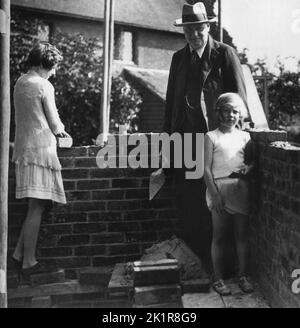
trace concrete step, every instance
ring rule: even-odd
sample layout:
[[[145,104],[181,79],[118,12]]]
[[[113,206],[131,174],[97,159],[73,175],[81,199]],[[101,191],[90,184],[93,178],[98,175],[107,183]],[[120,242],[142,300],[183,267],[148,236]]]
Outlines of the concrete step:
[[[8,303],[9,307],[50,307],[68,301],[80,301],[89,299],[96,300],[106,299],[107,293],[107,288],[100,285],[80,285],[79,280],[71,280],[62,282],[31,286],[32,285],[21,285],[17,288],[12,289],[8,289]]]
[[[178,284],[169,284],[165,285],[158,285],[142,287],[134,287],[134,302],[135,306],[144,307],[152,306],[155,307],[156,305],[165,304],[166,302],[170,303],[181,304],[181,286]]]

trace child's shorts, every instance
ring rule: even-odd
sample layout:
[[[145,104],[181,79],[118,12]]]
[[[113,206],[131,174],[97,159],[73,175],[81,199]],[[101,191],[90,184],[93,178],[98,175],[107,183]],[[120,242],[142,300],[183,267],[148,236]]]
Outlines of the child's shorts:
[[[246,181],[238,178],[222,178],[214,180],[216,186],[222,197],[225,204],[225,210],[230,214],[240,214],[249,215],[249,196],[248,185]],[[209,210],[212,211],[212,199],[207,189],[206,194],[206,199]]]

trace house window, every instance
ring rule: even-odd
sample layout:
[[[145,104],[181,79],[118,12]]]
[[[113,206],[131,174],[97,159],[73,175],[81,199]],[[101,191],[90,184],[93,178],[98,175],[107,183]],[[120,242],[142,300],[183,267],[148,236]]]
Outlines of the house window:
[[[123,61],[128,62],[133,62],[133,33],[129,31],[124,31],[123,34]]]
[[[122,28],[116,28],[115,31],[115,45],[114,58],[118,60],[120,60],[127,63],[132,63],[135,61],[134,44],[134,34],[131,30],[127,30]]]

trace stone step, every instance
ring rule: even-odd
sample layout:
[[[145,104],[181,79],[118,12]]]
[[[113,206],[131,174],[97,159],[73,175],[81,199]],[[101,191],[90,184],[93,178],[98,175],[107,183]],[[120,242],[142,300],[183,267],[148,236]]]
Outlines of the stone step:
[[[13,289],[8,289],[8,300],[20,298],[29,298],[49,296],[72,295],[82,294],[86,294],[105,293],[108,289],[104,287],[99,285],[82,285],[76,280],[69,280],[69,281],[40,285],[33,286],[27,285],[21,285],[17,288]]]
[[[181,281],[182,291],[183,294],[192,293],[209,293],[210,291],[211,282],[210,279],[206,278],[202,278],[204,279],[196,279],[184,281]]]
[[[114,300],[86,300],[84,301],[75,301],[65,302],[55,305],[51,306],[54,308],[130,308],[132,307],[131,303],[127,300],[122,300],[118,301]]]
[[[53,283],[60,283],[65,281],[66,280],[65,275],[65,271],[62,269],[57,270],[59,271],[46,273],[34,274],[29,277],[31,278],[25,280],[21,275],[19,278],[19,274],[15,272],[9,272],[7,278],[7,283],[8,289],[11,289],[18,288],[18,286],[27,285],[32,285],[30,286],[39,285],[43,285]]]
[[[162,259],[153,261],[155,260],[149,261],[151,260],[145,261],[137,261],[133,262],[133,266],[136,267],[161,266],[167,266],[174,265],[178,265],[178,260],[176,259]]]
[[[157,265],[151,265],[153,266],[137,267],[133,267],[133,276],[134,286],[144,286],[164,284],[175,284],[180,282],[179,270],[178,265],[171,265],[167,266],[165,265],[161,266]]]
[[[55,272],[47,273],[35,274],[31,275],[29,281],[32,286],[39,285],[43,285],[55,283],[61,283],[65,281],[65,274],[64,270],[61,269]]]
[[[126,268],[127,268],[127,264],[123,263],[119,263],[115,265],[115,266],[108,285],[108,293],[110,298],[129,298],[132,296],[133,292],[133,282],[132,277],[128,276]]]
[[[111,297],[131,297],[133,294],[133,290],[134,286],[132,276],[128,275],[127,264],[123,263],[119,263],[115,265],[110,281],[108,285],[108,292]],[[205,293],[209,292],[210,288],[210,280],[207,278],[200,279],[194,279],[182,281],[181,280],[180,284],[182,288],[182,294],[189,293]]]
[[[168,284],[164,285],[159,285],[143,287],[134,287],[134,306],[153,306],[166,303],[166,299],[170,305],[170,303],[181,304],[181,286],[178,284]]]

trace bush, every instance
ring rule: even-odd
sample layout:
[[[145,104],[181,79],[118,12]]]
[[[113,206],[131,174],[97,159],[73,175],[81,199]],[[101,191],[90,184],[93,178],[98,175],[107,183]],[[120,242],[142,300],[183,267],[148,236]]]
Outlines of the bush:
[[[49,40],[62,52],[64,59],[60,64],[55,77],[51,79],[55,88],[57,105],[62,120],[65,125],[67,131],[72,135],[75,146],[92,144],[99,134],[100,126],[100,108],[102,88],[102,76],[103,68],[101,43],[99,39],[95,38],[88,38],[79,34],[65,35],[61,33],[57,33]],[[34,19],[27,19],[23,17],[17,12],[13,12],[11,48],[11,85],[13,86],[20,75],[24,70],[22,63],[25,59],[33,45],[40,40],[38,36],[45,26],[42,20]],[[122,77],[115,77],[112,81],[111,108],[110,122],[111,132],[115,132],[119,123],[129,125],[129,131],[133,132],[138,130],[138,113],[141,102],[141,98],[136,90],[131,87]],[[12,135],[14,130],[14,126],[12,126]]]
[[[286,127],[292,124],[293,118],[295,116],[300,116],[300,73],[283,72],[283,73],[273,79],[269,86],[269,94],[270,106],[269,110],[270,114],[270,122],[273,128]]]
[[[289,140],[293,141],[299,138],[296,126],[299,125],[300,117],[300,72],[291,72],[286,70],[283,63],[281,61],[278,57],[277,65],[279,68],[279,72],[277,76],[268,71],[265,60],[258,59],[254,65],[250,65],[253,75],[263,75],[268,77],[269,105],[269,125],[271,129],[282,129],[288,131]],[[263,91],[260,83],[257,83],[258,92],[261,97],[263,96]]]

